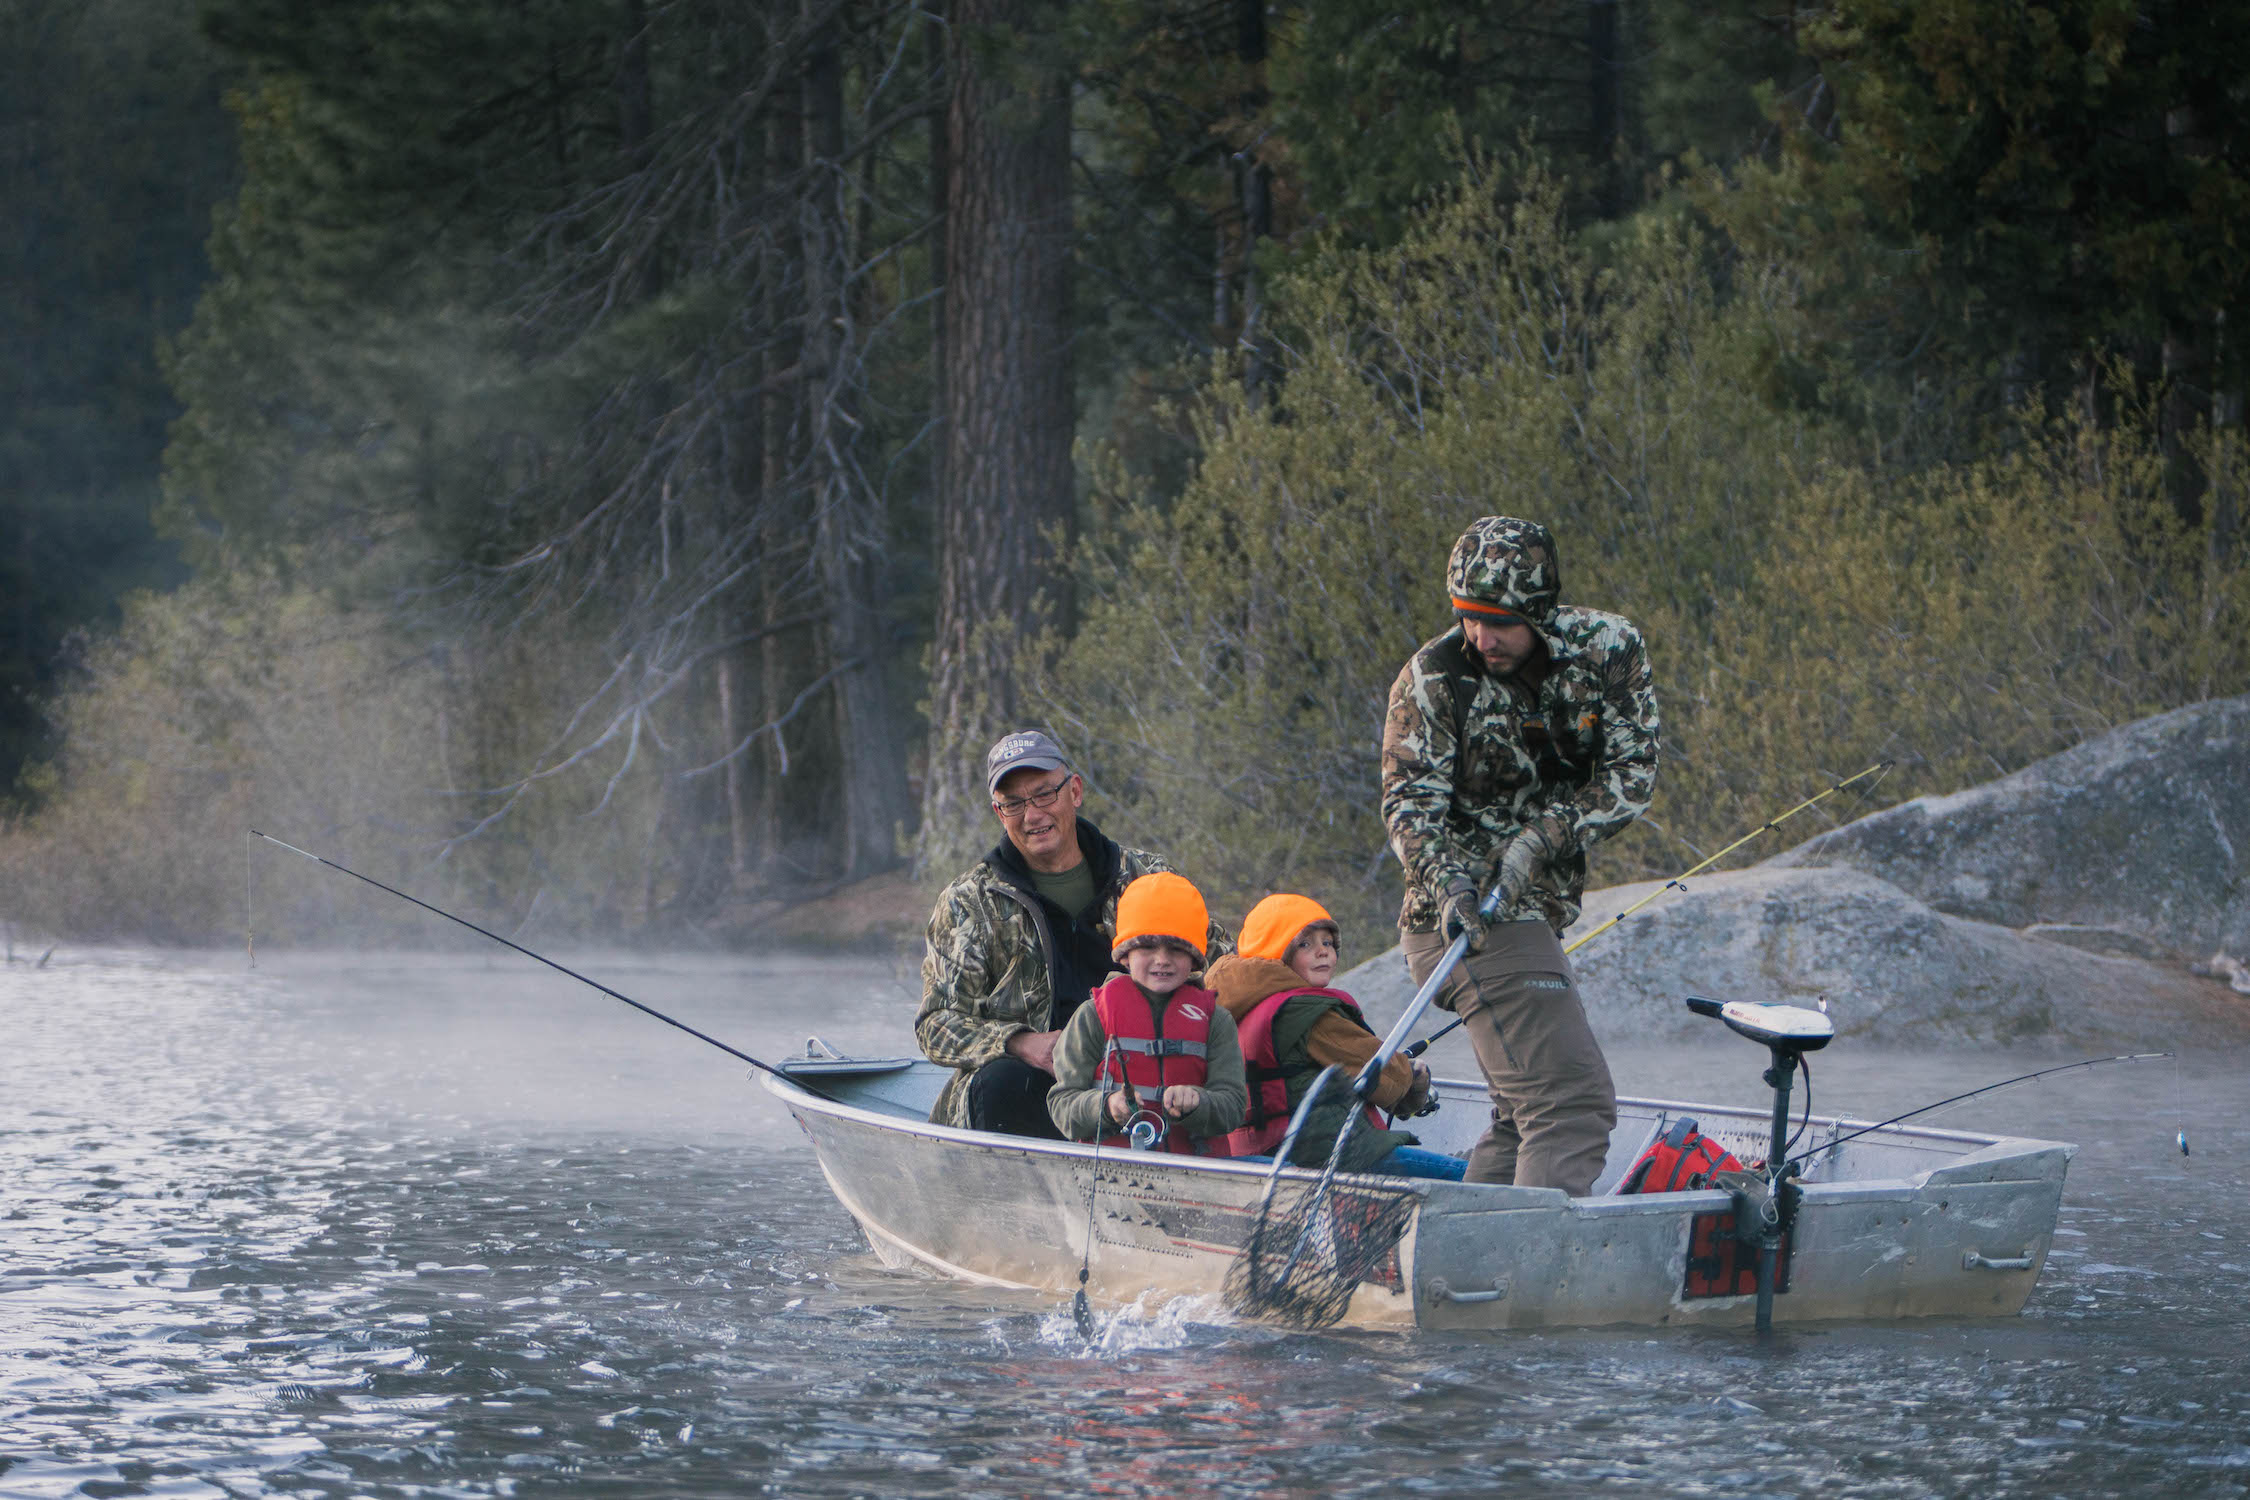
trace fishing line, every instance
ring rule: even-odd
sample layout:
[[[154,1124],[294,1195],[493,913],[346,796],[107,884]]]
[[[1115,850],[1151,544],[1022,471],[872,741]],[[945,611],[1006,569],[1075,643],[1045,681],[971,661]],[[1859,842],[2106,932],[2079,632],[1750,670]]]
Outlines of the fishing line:
[[[494,932],[326,858],[294,846],[255,829],[248,830],[255,837],[347,875],[499,943],[611,997],[802,1090],[835,1103],[843,1103],[833,1095],[766,1062]]]
[[[1685,890],[1685,882],[1792,817],[1872,776],[1878,781],[1893,768],[1895,762],[1887,758],[1831,786],[1765,822],[1692,867],[1671,878],[1599,926],[1581,936],[1564,948],[1565,957],[1571,955],[1627,920],[1671,889]],[[1403,1049],[1408,1057],[1420,1057],[1434,1042],[1464,1024],[1467,1017],[1459,1017],[1435,1032]]]
[[[2177,1053],[2173,1051],[2098,1057],[2035,1071],[1990,1084],[1913,1109],[1879,1122],[1861,1127],[1820,1144],[1815,1150],[1828,1150],[1864,1135],[2000,1089],[2065,1072],[2109,1064],[2171,1058],[2177,1063]],[[2186,1151],[2183,1116],[2181,1148]]]
[[[1094,1339],[1095,1325],[1087,1291],[1095,1229],[1095,1211],[1099,1177],[1099,1149],[1111,1094],[1109,1068],[1117,1053],[1115,1038],[1111,1038],[1104,1052],[1101,1073],[1103,1083],[1096,1126],[1093,1136],[1085,1243],[1072,1309],[1074,1322],[1081,1339],[1090,1344]],[[1120,1080],[1125,1076],[1121,1063],[1117,1070]]]
[[[2185,1130],[2184,1103],[2184,1089],[2181,1070],[2183,1066],[2176,1047],[2172,1058],[2175,1063],[2175,1102],[2178,1125],[2176,1143],[2181,1156],[2186,1157],[2191,1155],[2189,1139]]]

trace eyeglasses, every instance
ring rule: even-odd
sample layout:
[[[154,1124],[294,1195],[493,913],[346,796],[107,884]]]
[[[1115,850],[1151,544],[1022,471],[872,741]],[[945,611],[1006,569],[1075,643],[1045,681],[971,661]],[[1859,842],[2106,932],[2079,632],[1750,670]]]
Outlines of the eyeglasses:
[[[1060,782],[1024,797],[996,798],[991,804],[995,813],[1003,819],[1013,819],[1021,816],[1028,807],[1045,810],[1053,807],[1064,789],[1074,777],[1073,773],[1065,775]]]

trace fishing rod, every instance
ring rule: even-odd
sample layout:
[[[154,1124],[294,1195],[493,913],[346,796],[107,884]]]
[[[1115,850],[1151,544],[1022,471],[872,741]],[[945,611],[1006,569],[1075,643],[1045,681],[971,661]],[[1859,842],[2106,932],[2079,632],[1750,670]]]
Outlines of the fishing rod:
[[[1098,1191],[1100,1162],[1099,1155],[1103,1121],[1098,1119],[1091,1141],[1093,1152],[1090,1168],[1089,1198],[1084,1247],[1076,1291],[1072,1300],[1073,1321],[1082,1342],[1092,1344],[1097,1328],[1087,1292],[1095,1227],[1095,1208]],[[1105,1049],[1102,1069],[1101,1114],[1107,1115],[1108,1086],[1108,1065],[1117,1055],[1116,1039],[1110,1038]],[[1118,1069],[1119,1077],[1130,1087],[1130,1080],[1124,1080],[1124,1070],[1121,1064]]]
[[[505,937],[336,862],[253,829],[248,830],[254,836],[372,886],[499,943],[611,997],[798,1088],[833,1102],[840,1102],[834,1096],[766,1062]]]
[[[1740,848],[1794,816],[1872,776],[1878,778],[1892,768],[1895,762],[1886,758],[1812,796],[1788,810],[1773,817],[1704,860],[1668,880],[1597,927],[1573,941],[1563,951],[1570,956],[1652,903],[1670,889],[1685,889],[1685,882]],[[1458,1017],[1439,1030],[1403,1049],[1406,1056],[1420,1057],[1437,1040],[1464,1024],[1467,1017]]]
[[[2126,1063],[2177,1057],[2173,1051],[2156,1052],[2098,1057],[2038,1070],[1977,1088],[1857,1129],[1819,1144],[1812,1150],[1825,1151],[1872,1132],[1884,1129],[1951,1105],[2011,1086],[2070,1071],[2115,1063]],[[2175,1140],[2182,1155],[2190,1155],[2190,1148],[2183,1124]]]
[[[1091,1344],[1097,1329],[1087,1291],[1095,1225],[1095,1205],[1099,1181],[1101,1138],[1110,1123],[1107,1104],[1113,1093],[1110,1076],[1112,1071],[1129,1109],[1124,1131],[1129,1149],[1143,1152],[1161,1146],[1169,1130],[1160,1111],[1145,1105],[1127,1073],[1116,1038],[1108,1039],[1100,1070],[1101,1083],[1099,1112],[1091,1143],[1093,1152],[1090,1169],[1089,1200],[1085,1244],[1072,1303],[1073,1321],[1082,1340]]]

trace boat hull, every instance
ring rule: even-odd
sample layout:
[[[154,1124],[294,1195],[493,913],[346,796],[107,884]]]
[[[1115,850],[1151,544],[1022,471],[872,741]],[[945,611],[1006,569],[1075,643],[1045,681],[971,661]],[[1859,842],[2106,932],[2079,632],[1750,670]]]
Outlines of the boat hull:
[[[1156,1154],[1053,1146],[931,1127],[915,1131],[833,1110],[797,1109],[830,1186],[885,1263],[901,1267],[918,1264],[975,1283],[1065,1293],[1076,1290],[1083,1261],[1091,1296],[1109,1302],[1216,1295],[1254,1220],[1266,1173],[1253,1165],[1184,1170]],[[1402,1325],[1414,1322],[1401,1275],[1393,1288],[1367,1287],[1353,1300],[1353,1321]]]
[[[809,1136],[830,1187],[887,1264],[923,1266],[968,1282],[1069,1294],[1085,1264],[1090,1294],[1109,1303],[1217,1296],[1255,1218],[1266,1167],[987,1135],[943,1127],[769,1082]],[[1602,1324],[1748,1324],[1755,1315],[1751,1294],[1699,1295],[1690,1262],[1715,1243],[1712,1219],[1733,1209],[1723,1191],[1572,1199],[1556,1190],[1342,1178],[1340,1193],[1411,1192],[1422,1201],[1395,1254],[1357,1293],[1344,1321],[1360,1327],[1499,1329]],[[1776,1320],[2006,1316],[2021,1310],[2050,1246],[2071,1146],[2048,1142],[1896,1130],[1816,1156],[1789,1249],[1787,1288],[1775,1299]],[[1693,1109],[1718,1137],[1755,1130],[1757,1117],[1702,1106],[1624,1100],[1625,1132]],[[1908,1175],[1870,1179],[1841,1174],[1857,1163],[1920,1167]]]

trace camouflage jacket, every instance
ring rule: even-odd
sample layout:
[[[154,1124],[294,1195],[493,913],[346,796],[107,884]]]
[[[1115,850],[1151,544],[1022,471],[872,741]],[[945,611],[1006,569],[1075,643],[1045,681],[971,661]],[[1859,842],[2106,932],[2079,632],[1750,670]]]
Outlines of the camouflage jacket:
[[[1382,744],[1382,813],[1408,881],[1400,926],[1413,932],[1436,929],[1438,895],[1458,877],[1488,889],[1504,844],[1519,831],[1533,828],[1548,846],[1547,862],[1522,903],[1502,916],[1543,915],[1558,932],[1577,919],[1586,874],[1585,847],[1624,828],[1649,807],[1658,761],[1660,726],[1645,645],[1637,627],[1612,613],[1559,605],[1535,627],[1547,648],[1546,676],[1532,689],[1523,673],[1495,680],[1466,647],[1459,626],[1424,645],[1403,668],[1391,691]]]
[[[916,1023],[917,1039],[930,1060],[955,1069],[930,1116],[933,1122],[967,1128],[967,1080],[977,1068],[1005,1054],[1007,1040],[1018,1032],[1055,1030],[1052,977],[1057,965],[1057,929],[1064,915],[1038,895],[1011,844],[1004,842],[941,891],[928,924],[922,972],[923,999]],[[1114,932],[1116,903],[1125,886],[1143,874],[1173,869],[1161,856],[1117,845],[1081,816],[1077,831],[1082,852],[1093,867],[1098,895],[1094,921],[1104,935]],[[1232,951],[1231,935],[1214,919],[1208,937],[1207,960]]]

